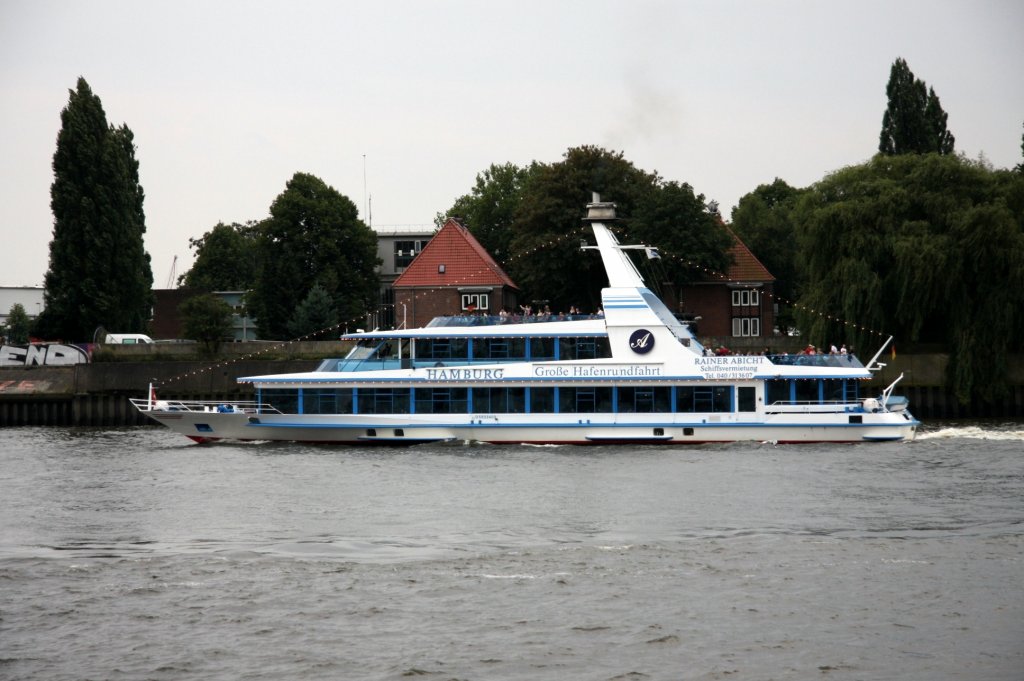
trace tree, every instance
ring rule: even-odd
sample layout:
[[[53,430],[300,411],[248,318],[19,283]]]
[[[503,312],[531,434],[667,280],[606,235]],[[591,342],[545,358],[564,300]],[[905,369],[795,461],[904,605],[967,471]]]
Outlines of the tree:
[[[246,291],[252,288],[256,279],[259,224],[251,220],[244,225],[236,223],[229,225],[219,223],[201,237],[189,239],[189,245],[196,253],[196,259],[189,271],[179,277],[179,285],[203,291]]]
[[[332,300],[326,290],[319,285],[315,285],[304,300],[298,306],[288,324],[288,330],[291,337],[297,338],[315,335],[321,331],[332,328],[338,324],[338,316]]]
[[[523,288],[525,301],[546,300],[555,311],[574,305],[595,311],[601,304],[600,290],[608,284],[603,267],[593,253],[580,253],[580,240],[592,240],[592,233],[583,223],[585,208],[596,191],[604,201],[615,202],[620,220],[616,228],[623,243],[642,243],[659,247],[667,258],[639,266],[650,288],[657,289],[661,284],[680,285],[692,280],[699,272],[695,264],[722,270],[729,264],[726,252],[732,241],[721,225],[716,211],[686,183],[666,182],[657,175],[637,168],[620,153],[593,146],[570,148],[559,163],[533,165],[521,190],[519,204],[512,216],[510,246],[512,253],[505,261],[511,277]]]
[[[777,177],[771,184],[760,185],[752,192],[742,197],[732,213],[732,227],[738,236],[776,278],[774,289],[777,300],[781,303],[777,320],[781,328],[792,325],[793,321],[790,303],[799,297],[801,289],[797,252],[793,246],[796,238],[793,214],[796,204],[803,191],[789,185]]]
[[[658,262],[657,269],[650,272],[650,276],[641,268],[651,289],[668,282],[677,286],[696,280],[704,268],[723,272],[731,264],[728,251],[732,244],[732,239],[722,225],[716,205],[706,203],[703,195],[695,194],[690,184],[658,180],[652,190],[642,195],[628,224],[628,239],[632,242],[657,246],[662,257]]]
[[[6,326],[2,329],[8,343],[14,345],[24,345],[29,342],[30,320],[23,306],[19,303],[14,303],[9,311]]]
[[[995,401],[1006,391],[1006,355],[1024,348],[1024,178],[1009,171],[995,171],[961,157],[932,155],[878,156],[868,163],[840,170],[810,188],[797,204],[794,219],[807,281],[800,303],[801,328],[817,343],[842,338],[862,347],[882,341],[870,332],[889,332],[906,341],[938,344],[950,352],[948,383],[961,400]]]
[[[438,227],[442,226],[445,218],[449,216],[462,218],[467,227],[484,248],[499,262],[504,262],[510,255],[510,246],[513,234],[512,227],[516,211],[521,203],[524,189],[533,173],[540,167],[535,161],[530,166],[521,168],[510,163],[502,165],[493,164],[487,169],[477,175],[475,184],[471,192],[458,198],[444,216],[438,216],[440,220]]]
[[[211,293],[204,293],[187,299],[178,308],[181,316],[185,335],[202,343],[207,351],[215,354],[223,341],[231,338],[232,332],[232,309],[229,304],[219,297]]]
[[[51,206],[54,216],[53,238],[50,244],[50,260],[44,283],[45,309],[37,321],[37,331],[44,337],[80,340],[90,338],[98,324],[122,332],[144,332],[152,307],[152,274],[149,257],[144,248],[145,219],[143,209],[144,192],[140,186],[132,132],[125,126],[109,127],[101,104],[84,79],[79,77],[76,90],[70,92],[69,104],[61,113],[62,124],[53,161],[55,179],[51,187]]]
[[[888,155],[935,153],[946,155],[954,152],[955,137],[947,130],[947,115],[942,109],[938,96],[911,72],[905,60],[898,58],[892,65],[889,79],[886,89],[888,104],[883,116],[882,129],[880,135],[879,152]]]
[[[311,174],[296,173],[270,207],[271,216],[260,225],[257,249],[259,261],[258,275],[248,301],[257,318],[261,336],[270,339],[285,339],[289,337],[288,323],[292,318],[297,303],[305,299],[318,284],[336,304],[341,323],[357,322],[375,305],[379,295],[379,279],[375,269],[379,263],[376,236],[358,217],[358,209],[352,201]]]
[[[525,300],[548,300],[553,310],[566,309],[572,304],[593,310],[600,306],[600,289],[608,284],[599,259],[579,250],[580,241],[591,235],[582,223],[586,204],[591,201],[593,192],[599,192],[603,200],[616,202],[619,215],[630,215],[643,194],[654,190],[657,176],[639,170],[619,152],[611,152],[592,145],[568,149],[561,162],[537,165],[527,182],[512,224],[511,256],[505,260],[509,273],[523,290]]]
[[[600,307],[600,290],[608,283],[599,259],[579,251],[579,241],[589,239],[592,233],[583,223],[585,208],[595,191],[616,204],[621,221],[617,228],[621,238],[656,245],[671,257],[650,266],[641,265],[652,289],[664,284],[680,285],[694,278],[699,270],[693,264],[722,269],[728,265],[727,251],[732,242],[712,205],[685,183],[667,182],[636,167],[621,154],[590,145],[568,149],[562,160],[554,164],[532,163],[528,168],[495,164],[480,174],[471,193],[458,198],[447,214],[467,218],[468,226],[489,252],[496,254],[507,271],[522,289],[524,302],[544,301],[557,311],[574,305],[589,309]]]

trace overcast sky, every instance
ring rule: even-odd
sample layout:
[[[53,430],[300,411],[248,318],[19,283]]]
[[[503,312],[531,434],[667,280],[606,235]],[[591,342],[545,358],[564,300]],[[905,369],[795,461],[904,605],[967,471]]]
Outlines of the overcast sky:
[[[42,285],[52,230],[49,189],[60,113],[80,75],[102,101],[109,124],[126,124],[135,134],[155,287],[166,286],[175,256],[179,275],[193,262],[187,242],[222,222],[262,219],[295,171],[314,174],[350,198],[374,225],[426,225],[472,187],[476,175],[493,163],[556,162],[569,147],[591,144],[622,152],[638,167],[690,185],[719,204],[726,219],[741,196],[778,177],[803,188],[839,168],[867,160],[877,148],[890,65],[899,56],[939,95],[959,152],[1007,168],[1020,162],[1024,102],[1024,1],[1000,1],[679,1],[403,2],[198,0],[0,0],[0,285]]]

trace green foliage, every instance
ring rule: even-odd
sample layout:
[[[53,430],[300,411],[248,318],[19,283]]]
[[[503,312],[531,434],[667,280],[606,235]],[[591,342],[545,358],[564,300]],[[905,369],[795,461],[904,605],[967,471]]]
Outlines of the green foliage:
[[[184,332],[187,337],[201,342],[209,352],[215,353],[223,341],[232,339],[232,308],[221,298],[211,293],[204,293],[188,299],[181,304],[178,309],[182,319]]]
[[[776,178],[772,184],[759,186],[752,192],[742,197],[732,214],[732,229],[776,279],[774,290],[780,305],[777,321],[781,329],[793,324],[792,309],[786,302],[796,300],[802,291],[797,251],[794,247],[795,233],[793,214],[796,204],[803,192]]]
[[[0,335],[5,335],[7,344],[18,345],[24,345],[28,343],[29,339],[31,322],[23,306],[19,303],[16,303],[10,308],[5,326],[0,327]]]
[[[504,262],[510,254],[510,245],[513,233],[512,228],[515,214],[523,198],[524,189],[532,176],[540,167],[536,162],[523,169],[508,162],[503,165],[493,164],[487,169],[477,175],[475,184],[470,193],[459,197],[445,215],[462,218],[467,227],[486,250],[499,262]]]
[[[45,308],[36,324],[40,336],[71,341],[89,339],[99,324],[121,332],[145,332],[153,303],[150,259],[144,248],[145,219],[143,209],[144,192],[140,186],[132,132],[125,125],[117,128],[108,125],[100,100],[94,95],[85,80],[80,78],[61,116],[62,123],[53,160],[54,180],[51,189],[51,207],[55,218],[49,265],[45,278]]]
[[[888,102],[883,118],[882,129],[880,134],[879,151],[885,155],[918,154],[935,152],[944,155],[954,153],[955,138],[947,128],[947,114],[943,111],[938,96],[911,72],[905,60],[898,58],[892,66],[886,90]]]
[[[179,277],[179,285],[203,291],[246,291],[252,288],[256,280],[257,264],[257,242],[259,231],[258,223],[251,221],[243,225],[234,222],[230,225],[219,223],[200,238],[189,238],[189,245],[196,253],[196,259],[190,270]]]
[[[664,257],[658,260],[642,261],[639,269],[649,287],[656,290],[665,286],[676,287],[695,280],[701,272],[695,265],[717,271],[725,271],[731,264],[728,251],[732,245],[732,238],[722,225],[719,216],[705,204],[704,196],[695,194],[691,186],[685,183],[659,181],[652,189],[641,197],[628,224],[628,242],[656,245]],[[679,299],[677,290],[670,298]],[[669,298],[669,291],[662,291],[664,297]]]
[[[319,332],[327,329],[331,329],[338,324],[338,315],[332,299],[326,290],[319,285],[315,285],[303,301],[298,306],[288,324],[289,335],[294,338],[302,338],[315,335]]]
[[[846,338],[860,348],[878,345],[881,338],[867,330],[884,330],[906,341],[942,344],[951,355],[949,383],[961,400],[998,398],[1005,389],[1005,355],[1024,349],[1024,178],[1008,171],[994,171],[958,156],[926,155],[880,156],[865,164],[844,169],[815,184],[798,202],[794,217],[806,283],[801,299],[800,326],[817,343]]]
[[[621,154],[590,146],[568,149],[562,162],[535,167],[523,191],[522,199],[513,219],[510,247],[514,255],[506,260],[510,275],[523,290],[525,301],[548,300],[553,310],[565,310],[572,304],[594,311],[600,306],[600,289],[608,283],[599,259],[579,250],[579,242],[591,234],[582,224],[585,205],[592,200],[592,192],[599,192],[604,200],[617,202],[620,215],[629,215],[643,196],[653,190],[657,177],[638,169]]]
[[[258,275],[253,290],[247,300],[257,318],[261,336],[268,339],[285,339],[289,337],[288,324],[298,301],[306,299],[313,287],[319,285],[337,305],[337,312],[342,323],[359,321],[376,302],[379,295],[379,278],[375,269],[378,264],[376,235],[358,218],[358,210],[352,201],[312,175],[296,173],[270,207],[271,217],[260,224],[257,250],[259,261]]]
[[[608,284],[599,258],[579,250],[579,241],[590,239],[592,232],[583,224],[584,208],[597,191],[603,200],[615,202],[622,221],[619,231],[622,239],[658,246],[669,259],[640,263],[641,271],[655,290],[662,285],[678,286],[693,279],[698,271],[691,263],[719,269],[727,267],[731,239],[714,213],[687,183],[665,182],[659,176],[638,169],[621,154],[590,145],[568,149],[561,162],[550,164],[533,163],[524,169],[511,164],[493,165],[479,175],[471,193],[458,198],[447,214],[462,217],[482,245],[495,255],[522,290],[523,302],[545,301],[556,311],[575,306],[594,311],[600,306],[600,289]]]

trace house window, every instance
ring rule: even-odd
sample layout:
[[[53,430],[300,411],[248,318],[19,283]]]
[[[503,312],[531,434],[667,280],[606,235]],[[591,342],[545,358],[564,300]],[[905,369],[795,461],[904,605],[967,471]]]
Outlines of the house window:
[[[396,269],[408,267],[417,254],[421,251],[427,242],[424,240],[416,240],[412,241],[394,241],[394,265]]]
[[[737,289],[732,291],[732,306],[737,307],[744,307],[759,306],[759,289]]]
[[[462,294],[461,298],[462,302],[461,309],[466,311],[481,310],[489,310],[489,293],[472,293],[470,294]]]
[[[761,335],[760,324],[760,317],[734,317],[732,320],[732,337],[756,337]]]

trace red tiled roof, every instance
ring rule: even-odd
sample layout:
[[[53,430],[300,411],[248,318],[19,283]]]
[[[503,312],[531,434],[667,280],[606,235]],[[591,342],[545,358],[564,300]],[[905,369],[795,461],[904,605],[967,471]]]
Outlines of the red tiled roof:
[[[450,218],[397,279],[393,283],[393,289],[400,287],[502,285],[517,289],[518,287],[465,227],[456,220]],[[444,265],[444,273],[439,272],[440,265]]]
[[[733,245],[727,251],[733,261],[726,271],[724,280],[719,273],[708,273],[701,277],[706,281],[752,282],[750,281],[771,282],[777,280],[728,226],[723,226],[733,240]]]

